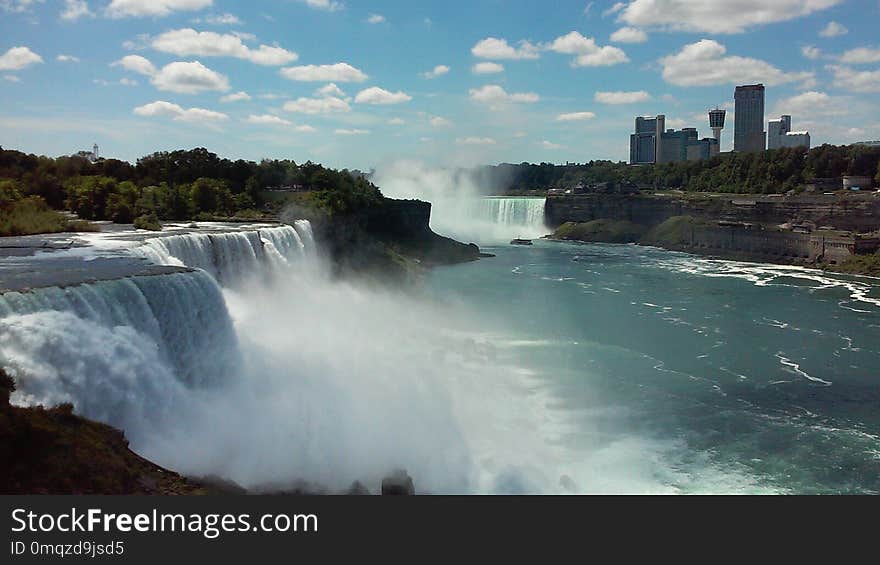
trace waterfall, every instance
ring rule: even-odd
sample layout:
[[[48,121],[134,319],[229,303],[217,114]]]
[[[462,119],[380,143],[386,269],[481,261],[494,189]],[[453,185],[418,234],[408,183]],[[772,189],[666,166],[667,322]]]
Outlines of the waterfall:
[[[204,270],[223,286],[237,285],[251,276],[263,274],[267,263],[276,267],[288,265],[298,260],[314,256],[315,244],[310,222],[298,219],[293,226],[262,227],[257,229],[217,233],[200,233],[196,232],[151,238],[134,251],[156,264],[182,266]]]
[[[542,198],[494,197],[466,197],[453,199],[441,199],[433,203],[431,224],[433,229],[439,233],[467,241],[473,241],[479,244],[490,244],[505,243],[513,238],[537,238],[547,234],[550,230],[546,227],[544,218],[545,202]]]
[[[144,429],[144,423],[165,419],[184,397],[186,388],[210,389],[232,381],[239,376],[242,364],[237,337],[220,288],[208,274],[200,271],[133,277],[64,287],[47,287],[24,292],[10,292],[0,295],[0,361],[16,380],[15,403],[52,405],[72,401],[79,413],[133,431]]]
[[[545,198],[520,198],[492,197],[480,199],[478,213],[479,217],[488,219],[499,225],[518,228],[528,231],[536,229],[542,230],[545,226]]]

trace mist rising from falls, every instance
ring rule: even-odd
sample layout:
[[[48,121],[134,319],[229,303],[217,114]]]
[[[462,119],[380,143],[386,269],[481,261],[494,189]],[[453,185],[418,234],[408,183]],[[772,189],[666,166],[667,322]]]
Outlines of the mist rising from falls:
[[[394,198],[418,198],[432,203],[431,227],[434,231],[460,240],[482,244],[505,243],[513,238],[538,238],[550,232],[545,223],[543,198],[514,198],[486,197],[498,193],[500,187],[492,186],[486,179],[467,169],[438,168],[411,161],[399,161],[378,169],[372,179],[381,189],[385,195]]]
[[[328,279],[322,269],[309,267],[320,259],[309,223],[215,234],[197,232],[152,238],[130,251],[161,264],[192,267],[200,270],[0,295],[0,362],[19,383],[12,401],[19,404],[73,403],[77,413],[123,428],[138,453],[185,474],[224,476],[246,486],[271,485],[288,486],[299,479],[340,491],[357,479],[375,486],[392,468],[406,467],[422,492],[538,492],[557,488],[554,454],[536,421],[546,421],[545,399],[534,393],[517,368],[495,365],[489,343],[468,333],[475,323],[466,312],[399,293],[366,288]]]

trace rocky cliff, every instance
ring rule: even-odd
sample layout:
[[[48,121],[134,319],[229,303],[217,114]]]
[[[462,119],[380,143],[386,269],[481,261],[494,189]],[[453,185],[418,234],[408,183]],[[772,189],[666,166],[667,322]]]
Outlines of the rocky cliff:
[[[880,229],[880,199],[871,194],[836,195],[803,195],[783,197],[725,195],[721,196],[682,195],[674,196],[599,194],[552,196],[547,197],[546,213],[548,225],[555,228],[566,222],[587,222],[600,219],[623,220],[650,227],[657,225],[675,216],[686,216],[765,224],[780,224],[791,221],[812,221],[818,226],[831,226],[837,229],[858,232],[868,232]]]
[[[422,268],[477,260],[480,256],[480,249],[474,244],[466,244],[436,234],[430,228],[431,203],[417,200],[399,200],[384,198],[380,204],[345,215],[312,219],[316,237],[329,252],[338,274],[345,275],[365,275],[372,278],[391,279],[409,279]]]

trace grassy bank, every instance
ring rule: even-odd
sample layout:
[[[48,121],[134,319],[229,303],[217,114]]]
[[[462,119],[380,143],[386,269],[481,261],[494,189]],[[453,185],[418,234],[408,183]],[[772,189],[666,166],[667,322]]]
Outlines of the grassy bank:
[[[67,232],[98,231],[98,226],[89,222],[78,220],[72,220],[64,214],[52,209],[40,197],[29,197],[15,202],[0,209],[0,236],[16,236],[51,233]]]
[[[835,272],[880,277],[880,253],[865,255],[857,255],[837,265],[826,266],[827,269]]]
[[[628,243],[637,242],[646,231],[644,227],[628,221],[621,221],[602,219],[583,223],[567,222],[556,229],[550,238],[555,239],[589,242]]]

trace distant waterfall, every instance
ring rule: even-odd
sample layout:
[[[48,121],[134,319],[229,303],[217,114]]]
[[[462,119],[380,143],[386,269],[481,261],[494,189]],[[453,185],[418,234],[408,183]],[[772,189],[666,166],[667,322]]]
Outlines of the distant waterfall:
[[[527,230],[544,229],[545,225],[545,198],[522,198],[490,197],[479,200],[479,217],[488,219],[499,225]]]
[[[544,222],[545,199],[540,198],[497,197],[464,197],[466,198],[440,199],[433,203],[431,224],[433,229],[439,233],[462,240],[482,244],[505,243],[513,238],[537,238],[550,233]]]

